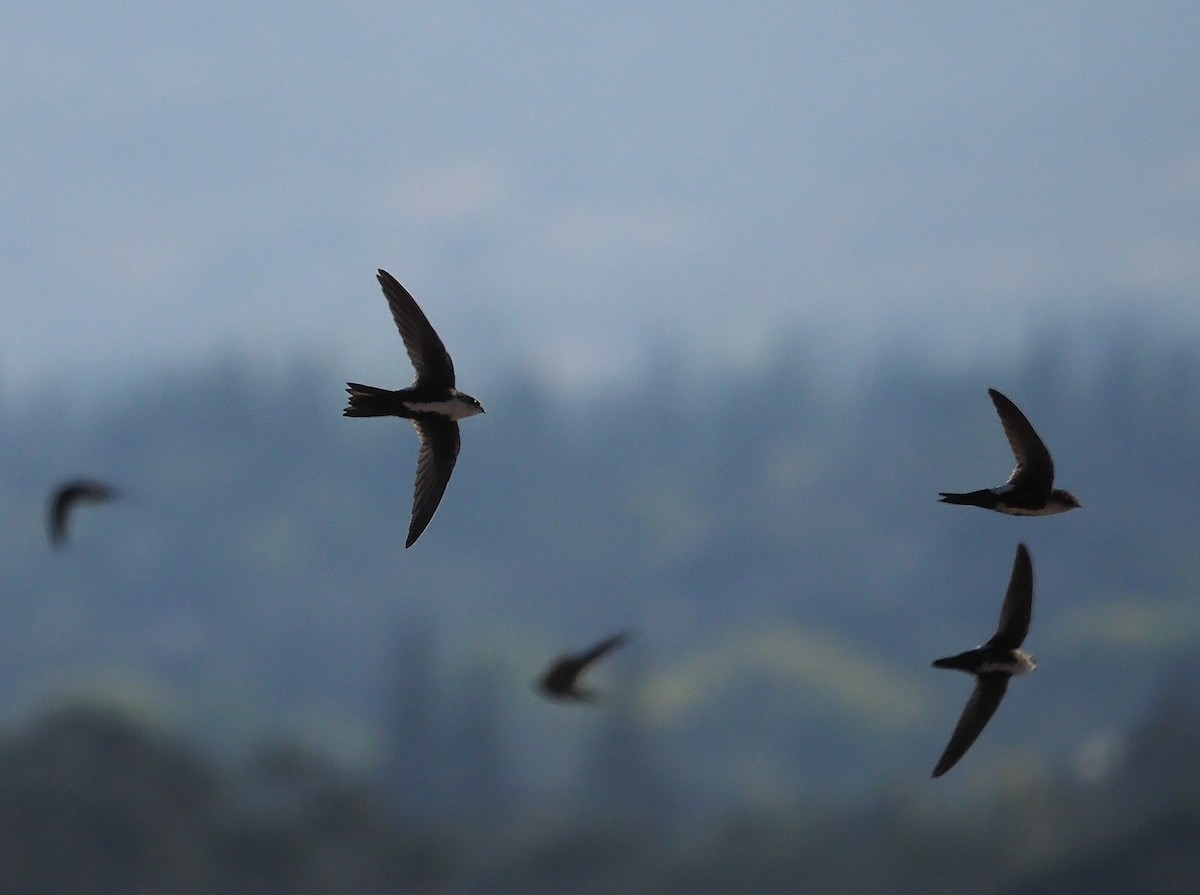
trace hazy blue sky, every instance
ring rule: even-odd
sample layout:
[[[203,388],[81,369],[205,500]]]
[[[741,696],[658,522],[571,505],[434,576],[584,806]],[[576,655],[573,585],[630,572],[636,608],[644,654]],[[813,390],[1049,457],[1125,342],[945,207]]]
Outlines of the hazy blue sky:
[[[688,3],[518,4],[290,3],[30,4],[7,11],[0,46],[3,87],[0,390],[13,395],[40,379],[85,381],[102,389],[166,366],[189,365],[229,348],[279,359],[298,351],[333,361],[346,377],[402,385],[411,377],[373,276],[383,265],[411,288],[455,354],[464,385],[517,363],[592,380],[641,357],[650,336],[672,336],[685,354],[743,364],[784,329],[819,333],[850,355],[899,336],[943,356],[979,351],[998,332],[1007,346],[1043,319],[1086,319],[1088,308],[1138,302],[1165,317],[1200,326],[1200,12],[1196,3],[762,4],[702,10]]]

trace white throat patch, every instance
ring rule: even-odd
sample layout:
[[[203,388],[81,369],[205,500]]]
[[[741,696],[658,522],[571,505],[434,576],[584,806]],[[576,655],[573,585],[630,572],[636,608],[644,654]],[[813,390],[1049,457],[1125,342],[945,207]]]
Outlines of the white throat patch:
[[[482,409],[475,404],[461,398],[457,392],[453,392],[451,398],[445,401],[425,402],[405,402],[408,409],[416,413],[429,413],[445,416],[452,420],[457,420],[482,413]]]

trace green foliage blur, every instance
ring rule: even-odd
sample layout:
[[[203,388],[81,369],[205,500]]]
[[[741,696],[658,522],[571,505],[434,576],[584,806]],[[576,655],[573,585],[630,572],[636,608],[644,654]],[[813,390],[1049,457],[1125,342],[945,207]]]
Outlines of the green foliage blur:
[[[1195,647],[1200,631],[1200,345],[1125,324],[1097,334],[1048,334],[1005,368],[980,361],[947,368],[897,351],[854,374],[824,370],[802,341],[737,374],[686,379],[667,366],[574,401],[524,372],[475,387],[489,414],[463,423],[463,453],[441,509],[420,542],[404,551],[417,439],[404,421],[342,419],[342,372],[304,363],[270,374],[235,361],[149,383],[85,409],[55,385],[0,408],[0,724],[0,892],[747,891],[953,891],[1006,892],[1194,891],[1197,852]],[[1029,543],[1038,579],[1030,648],[1040,667],[1018,681],[970,754],[943,780],[927,778],[971,688],[966,676],[930,669],[930,660],[977,644],[992,633],[1017,540]],[[1001,484],[1013,464],[986,387],[1009,393],[1043,435],[1083,509],[1052,519],[1017,519],[937,503],[937,492]],[[586,708],[552,705],[535,694],[532,681],[554,656],[625,628],[634,640],[588,673],[603,700]],[[77,513],[67,550],[51,551],[44,532],[45,501],[57,481],[82,473],[114,483],[122,499]]]
[[[340,769],[311,751],[287,742],[258,747],[242,760],[220,759],[124,711],[85,705],[66,706],[0,739],[0,892],[25,893],[317,893],[452,892],[473,893],[634,892],[689,893],[879,892],[978,893],[1184,893],[1200,881],[1200,774],[1193,759],[1200,744],[1200,715],[1173,702],[1150,712],[1134,736],[1130,755],[1104,781],[1090,783],[1032,782],[951,808],[912,786],[849,804],[814,803],[789,810],[679,812],[647,805],[632,809],[598,797],[595,811],[528,809],[497,816],[417,820],[392,806],[374,779]]]

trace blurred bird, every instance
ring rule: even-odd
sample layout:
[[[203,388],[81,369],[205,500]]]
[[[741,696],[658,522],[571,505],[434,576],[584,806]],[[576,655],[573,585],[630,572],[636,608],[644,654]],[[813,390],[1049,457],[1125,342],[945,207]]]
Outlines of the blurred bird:
[[[1032,656],[1019,649],[1029,631],[1033,596],[1033,568],[1028,550],[1023,543],[1018,545],[1009,583],[996,632],[984,645],[957,655],[935,660],[932,667],[962,670],[976,676],[976,685],[943,752],[932,773],[935,779],[950,770],[968,750],[999,706],[1012,676],[1026,673],[1036,668],[1036,662]]]
[[[621,632],[600,642],[585,652],[560,656],[553,661],[537,682],[545,694],[554,699],[581,701],[593,701],[596,697],[595,692],[578,686],[578,678],[587,667],[611,651],[623,645],[629,638],[628,632]]]
[[[75,506],[81,503],[100,503],[112,500],[116,497],[116,491],[107,485],[93,480],[80,479],[64,482],[52,492],[48,510],[48,524],[50,540],[53,546],[60,547],[65,544],[70,516]]]
[[[413,386],[395,391],[348,382],[349,404],[343,412],[348,417],[395,416],[412,420],[421,441],[418,459],[411,522],[405,546],[410,547],[427,527],[438,507],[454,468],[460,447],[459,419],[483,413],[484,409],[478,400],[456,389],[453,363],[442,342],[413,298],[389,273],[380,269],[377,276],[415,371]]]
[[[1056,514],[1080,507],[1080,503],[1074,495],[1064,490],[1053,488],[1054,466],[1050,453],[1026,417],[1012,401],[995,389],[988,388],[988,392],[996,408],[1017,464],[1005,485],[966,493],[940,492],[941,502],[958,505],[971,505],[1007,514],[1031,516]]]

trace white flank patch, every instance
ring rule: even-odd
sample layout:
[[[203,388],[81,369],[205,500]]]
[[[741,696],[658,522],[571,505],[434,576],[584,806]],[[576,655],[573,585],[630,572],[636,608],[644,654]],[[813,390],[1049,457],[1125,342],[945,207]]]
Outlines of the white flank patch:
[[[977,669],[976,673],[988,673],[1003,672],[1013,675],[1018,675],[1026,673],[1036,668],[1036,663],[1030,655],[1020,651],[1015,651],[1012,658],[1002,661],[985,662]]]
[[[408,409],[416,413],[431,413],[446,416],[453,420],[457,420],[477,414],[481,412],[480,408],[467,402],[455,399],[446,401],[430,402],[405,402]]]
[[[1014,508],[1001,504],[997,507],[1007,514],[1017,516],[1041,516],[1052,515],[1066,511],[1072,508],[1065,506],[1061,506],[1049,505],[1040,509]]]

